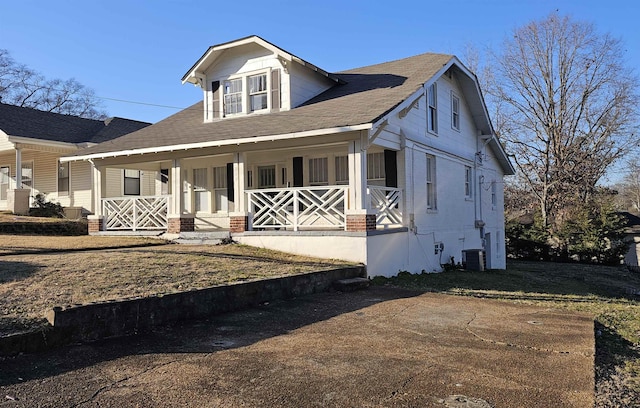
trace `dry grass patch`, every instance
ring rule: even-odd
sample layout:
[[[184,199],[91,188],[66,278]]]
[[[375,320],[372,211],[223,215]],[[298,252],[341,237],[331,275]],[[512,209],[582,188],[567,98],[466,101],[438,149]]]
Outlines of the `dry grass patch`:
[[[240,245],[208,246],[165,245],[139,248],[127,248],[77,252],[0,256],[0,336],[44,324],[43,314],[51,307],[129,297],[145,296],[213,286],[232,282],[245,281],[331,269],[347,264],[342,261],[322,260]]]
[[[140,246],[153,245],[163,245],[167,242],[156,238],[100,236],[52,236],[0,234],[0,255],[7,255],[31,253],[75,250],[96,249]]]

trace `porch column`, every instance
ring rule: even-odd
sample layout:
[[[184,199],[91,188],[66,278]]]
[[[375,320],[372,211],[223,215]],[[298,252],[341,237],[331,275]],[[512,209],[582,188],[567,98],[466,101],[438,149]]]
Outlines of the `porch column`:
[[[16,155],[15,159],[16,163],[16,173],[15,189],[22,189],[22,161],[21,148],[17,147],[17,144],[16,147]]]
[[[31,190],[22,188],[22,167],[21,148],[16,144],[16,172],[15,185],[13,189],[9,189],[7,193],[7,209],[14,214],[21,215],[25,215],[29,213],[29,201]]]
[[[93,214],[88,216],[88,231],[90,235],[94,235],[104,230],[105,226],[102,205],[102,197],[103,185],[102,168],[97,166],[93,160],[90,160],[91,167],[92,195],[91,210]]]
[[[229,214],[230,220],[230,232],[235,233],[240,233],[249,230],[249,225],[247,203],[245,195],[245,179],[246,173],[245,169],[246,157],[246,153],[242,152],[235,154],[233,166],[234,194],[235,204],[234,211]]]
[[[193,214],[186,214],[184,210],[183,188],[183,184],[181,166],[181,159],[174,159],[172,163],[171,174],[171,195],[169,212],[168,217],[168,224],[167,233],[172,234],[178,234],[182,232],[195,231],[194,218]]]
[[[370,211],[370,200],[367,191],[367,152],[362,140],[356,140],[349,143],[348,166],[349,164],[349,204],[346,213],[346,231],[367,231],[376,229],[376,215]]]

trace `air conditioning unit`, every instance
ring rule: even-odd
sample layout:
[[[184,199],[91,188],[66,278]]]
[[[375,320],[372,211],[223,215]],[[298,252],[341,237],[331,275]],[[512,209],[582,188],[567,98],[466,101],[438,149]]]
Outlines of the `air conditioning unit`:
[[[486,263],[485,254],[484,250],[480,249],[468,249],[462,251],[462,259],[466,269],[473,271],[484,271]]]

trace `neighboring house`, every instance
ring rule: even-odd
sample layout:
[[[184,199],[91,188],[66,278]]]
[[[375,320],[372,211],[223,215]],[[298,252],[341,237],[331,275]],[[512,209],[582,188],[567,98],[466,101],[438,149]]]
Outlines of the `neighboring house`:
[[[629,245],[627,253],[625,254],[624,263],[629,269],[636,272],[640,272],[640,216],[632,214],[628,212],[619,212],[618,214],[622,216],[626,221],[626,227],[625,229],[626,239]]]
[[[60,162],[59,157],[74,152],[79,149],[112,139],[148,126],[148,123],[119,118],[111,118],[104,121],[82,118],[0,103],[0,210],[8,210],[18,213],[25,213],[28,209],[30,199],[38,193],[44,193],[48,201],[58,202],[64,207],[74,209],[73,216],[77,216],[82,212],[94,212],[95,208],[91,191],[93,174],[90,162]],[[116,187],[120,185],[122,171],[114,169],[109,171]]]
[[[90,231],[159,229],[175,235],[188,231],[228,230],[235,241],[295,253],[365,262],[369,275],[395,275],[399,271],[435,271],[452,258],[459,263],[464,250],[484,250],[488,268],[505,268],[503,196],[503,177],[515,171],[495,135],[476,78],[454,55],[426,54],[337,73],[328,72],[256,36],[211,46],[183,77],[183,83],[191,83],[203,89],[203,101],[147,128],[78,152],[62,160],[74,163],[89,159],[102,182],[95,185],[96,198],[104,202],[95,217],[90,217]],[[105,171],[117,166],[161,173],[161,195],[123,200],[105,199]]]

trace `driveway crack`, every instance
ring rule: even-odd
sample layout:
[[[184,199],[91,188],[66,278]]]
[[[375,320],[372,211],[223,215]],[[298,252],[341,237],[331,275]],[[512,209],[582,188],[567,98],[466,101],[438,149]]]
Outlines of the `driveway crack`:
[[[475,312],[472,318],[468,321],[465,327],[466,331],[476,338],[484,342],[501,346],[516,348],[520,349],[531,350],[540,352],[544,352],[556,354],[573,355],[578,355],[586,357],[593,357],[593,353],[569,351],[556,350],[552,349],[526,345],[513,343],[505,342],[484,337],[477,333],[473,331],[470,327],[471,323],[477,318],[477,314]]]
[[[70,406],[71,408],[75,408],[91,402],[96,398],[103,392],[112,388],[119,384],[123,383],[137,377],[154,370],[160,368],[164,367],[182,360],[176,359],[164,363],[155,365],[147,368],[139,372],[120,379],[109,384],[103,386],[97,390],[88,398],[84,400]]]

